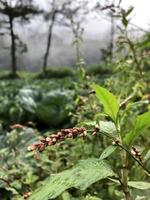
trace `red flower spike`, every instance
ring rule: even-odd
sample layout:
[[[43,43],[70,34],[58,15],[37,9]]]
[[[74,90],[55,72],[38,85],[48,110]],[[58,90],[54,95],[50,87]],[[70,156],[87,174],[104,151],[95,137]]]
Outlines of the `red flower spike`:
[[[75,128],[61,129],[61,131],[56,134],[51,135],[45,138],[43,138],[38,142],[35,143],[28,147],[28,150],[37,150],[41,151],[46,150],[44,149],[48,146],[54,145],[59,142],[66,139],[66,138],[70,138],[83,137],[83,139],[85,139],[87,135],[86,129],[83,127],[79,128]]]

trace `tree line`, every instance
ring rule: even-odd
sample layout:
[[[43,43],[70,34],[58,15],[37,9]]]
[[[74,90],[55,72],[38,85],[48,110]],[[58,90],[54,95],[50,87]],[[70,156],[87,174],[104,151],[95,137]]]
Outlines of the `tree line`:
[[[88,2],[86,1],[80,2],[82,1],[76,1],[78,2],[74,3],[70,0],[65,1],[64,3],[60,4],[55,0],[50,0],[50,2],[48,2],[48,9],[46,10],[41,9],[33,0],[12,0],[14,1],[8,0],[0,0],[0,35],[4,37],[4,36],[9,35],[9,36],[11,40],[10,48],[11,64],[11,73],[14,77],[17,76],[17,48],[21,48],[23,52],[27,50],[26,44],[23,43],[20,37],[15,31],[15,24],[18,23],[30,23],[30,19],[31,19],[35,16],[37,16],[42,15],[45,21],[47,22],[48,26],[47,41],[45,49],[45,52],[43,56],[43,73],[46,73],[47,69],[48,61],[48,57],[49,57],[52,40],[54,26],[57,24],[64,26],[71,27],[75,34],[76,25],[74,24],[82,22],[77,22],[81,15],[85,14],[87,10],[87,6]]]
[[[32,0],[0,0],[0,36],[4,36],[9,35],[11,42],[10,46],[11,66],[11,73],[14,77],[17,76],[17,52],[18,48],[21,48],[21,52],[27,51],[27,46],[22,41],[20,37],[15,30],[15,25],[18,23],[30,23],[30,20],[35,16],[42,16],[46,22],[48,27],[48,31],[46,36],[47,40],[45,48],[45,52],[43,56],[43,64],[42,69],[43,73],[47,73],[48,60],[50,53],[53,36],[53,32],[55,25],[64,26],[70,28],[74,36],[74,42],[76,53],[76,62],[79,63],[81,56],[80,47],[80,43],[82,40],[84,29],[83,22],[85,22],[89,13],[92,12],[96,12],[99,14],[103,13],[109,20],[111,24],[109,45],[107,50],[107,54],[109,52],[111,59],[112,55],[114,46],[115,24],[115,18],[119,9],[119,3],[116,7],[115,0],[110,1],[103,4],[98,2],[91,6],[90,1],[86,0],[81,1],[81,0],[74,1],[70,0],[66,0],[62,3],[55,0],[50,0],[47,4],[47,9],[45,10],[40,8],[39,5],[36,5],[36,2]],[[125,24],[126,23],[125,18],[123,18]]]

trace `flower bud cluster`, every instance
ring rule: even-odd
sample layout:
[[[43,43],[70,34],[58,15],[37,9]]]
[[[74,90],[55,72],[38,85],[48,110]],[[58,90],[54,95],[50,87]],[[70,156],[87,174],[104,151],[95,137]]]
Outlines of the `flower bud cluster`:
[[[100,128],[97,124],[94,129],[92,134],[93,136],[97,135],[97,134],[100,130]]]
[[[138,151],[140,150],[138,150],[134,147],[133,146],[131,151],[132,155],[133,155],[137,158],[142,162],[142,156],[140,152]]]
[[[34,143],[28,147],[29,152],[30,151],[32,151],[36,150],[41,151],[46,150],[44,149],[48,146],[56,145],[55,144],[68,138],[73,138],[71,139],[78,137],[82,137],[82,138],[86,137],[87,133],[85,128],[83,127],[79,128],[75,128],[61,129],[61,131],[56,134],[51,135],[45,138],[43,138],[39,141]]]

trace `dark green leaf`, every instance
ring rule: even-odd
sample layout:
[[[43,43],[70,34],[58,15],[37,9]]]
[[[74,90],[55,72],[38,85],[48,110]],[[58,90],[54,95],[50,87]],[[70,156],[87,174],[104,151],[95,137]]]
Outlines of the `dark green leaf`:
[[[134,7],[131,6],[127,11],[125,15],[126,15],[127,18],[128,14],[129,16],[132,11],[133,11]]]
[[[126,27],[127,27],[129,22],[126,17],[127,16],[123,15],[122,20],[123,25]]]
[[[102,200],[102,199],[95,196],[88,195],[83,199],[86,200]]]

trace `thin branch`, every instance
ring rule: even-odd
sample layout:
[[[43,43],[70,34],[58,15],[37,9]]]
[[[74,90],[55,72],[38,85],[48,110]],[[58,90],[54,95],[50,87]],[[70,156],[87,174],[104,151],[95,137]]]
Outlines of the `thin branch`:
[[[133,92],[133,93],[129,95],[126,99],[121,102],[119,106],[122,107],[124,105],[131,99],[135,96],[135,92]]]
[[[119,144],[115,144],[118,146],[122,149],[126,151],[137,163],[141,166],[148,175],[149,177],[150,175],[150,171],[142,164],[144,163],[141,163],[138,159],[134,157],[130,151],[125,147],[122,145],[118,143]]]

